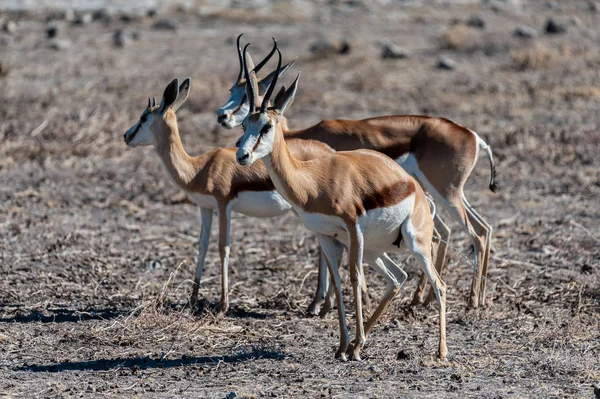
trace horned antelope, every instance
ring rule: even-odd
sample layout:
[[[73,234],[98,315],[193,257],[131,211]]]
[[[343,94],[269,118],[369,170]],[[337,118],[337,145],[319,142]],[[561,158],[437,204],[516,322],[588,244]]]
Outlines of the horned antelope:
[[[124,141],[129,147],[146,146],[153,146],[174,183],[185,191],[200,208],[201,228],[198,261],[191,299],[192,305],[196,305],[198,298],[198,291],[208,249],[214,211],[216,211],[219,225],[219,250],[221,265],[221,301],[218,308],[220,314],[226,312],[229,306],[228,285],[228,271],[230,248],[230,224],[232,210],[253,217],[271,217],[280,215],[291,209],[290,204],[286,202],[276,190],[263,163],[257,163],[250,168],[241,167],[236,162],[235,155],[236,149],[226,148],[218,148],[194,157],[188,155],[182,144],[179,133],[176,112],[186,99],[190,91],[191,81],[188,77],[178,86],[178,79],[173,79],[165,89],[161,102],[158,106],[155,100],[149,100],[138,122],[124,134]],[[290,145],[295,155],[301,159],[307,159],[334,151],[324,143],[293,140]]]
[[[352,359],[360,360],[360,351],[368,334],[407,278],[406,274],[384,252],[398,252],[401,244],[414,256],[431,282],[439,304],[439,357],[444,359],[447,353],[445,323],[446,287],[433,266],[431,252],[433,229],[433,222],[428,202],[420,185],[393,160],[378,152],[369,150],[334,152],[303,162],[292,154],[285,139],[280,119],[293,100],[298,86],[298,76],[290,88],[279,93],[272,108],[268,107],[281,67],[281,54],[277,48],[278,60],[276,72],[258,110],[255,105],[258,86],[255,74],[244,68],[249,109],[249,114],[243,122],[244,132],[236,157],[239,164],[250,166],[262,158],[276,188],[291,205],[305,226],[316,233],[332,277],[336,298],[340,328],[340,344],[335,357],[345,359],[347,351]],[[355,301],[356,335],[354,343],[350,345],[334,243],[334,238],[342,242],[348,247],[351,280]],[[361,292],[362,264],[363,258],[387,280],[387,289],[380,303],[367,323],[363,327]]]
[[[490,190],[496,192],[496,168],[490,146],[473,131],[444,118],[409,115],[383,116],[360,120],[324,120],[313,126],[298,130],[288,130],[286,117],[279,115],[280,121],[285,139],[308,139],[322,141],[337,151],[348,151],[362,148],[376,150],[392,158],[421,183],[422,187],[432,194],[436,203],[445,209],[468,233],[474,247],[474,271],[469,299],[469,306],[476,309],[480,303],[484,306],[492,233],[492,228],[467,201],[464,192],[464,186],[483,150],[486,154],[491,166]],[[231,129],[247,116],[249,108],[246,104],[248,97],[240,94],[239,87],[245,82],[242,78],[243,66],[238,40],[238,54],[240,58],[240,74],[227,104],[235,111],[225,114],[220,109],[217,114],[228,116],[218,118],[222,125]],[[441,276],[451,231],[437,214],[434,219],[435,229],[440,237],[436,244],[436,265]],[[413,304],[423,303],[427,279],[424,274],[413,297]],[[260,81],[272,81],[274,74]],[[272,51],[261,63],[261,68],[271,55]],[[265,84],[258,84],[258,92],[262,90]],[[428,301],[432,299],[431,290]]]

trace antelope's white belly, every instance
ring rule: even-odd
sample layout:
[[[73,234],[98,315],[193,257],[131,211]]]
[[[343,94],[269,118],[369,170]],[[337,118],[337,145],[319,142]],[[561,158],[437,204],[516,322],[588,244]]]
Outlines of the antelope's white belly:
[[[388,207],[370,210],[364,215],[360,216],[358,222],[363,232],[364,244],[364,248],[374,250],[389,251],[398,250],[398,248],[392,244],[397,238],[400,233],[400,228],[402,224],[410,215],[414,206],[415,196],[413,194],[395,205]],[[304,226],[313,232],[335,237],[347,246],[349,241],[346,224],[340,217],[336,216],[314,213],[308,213],[299,208],[295,208]]]
[[[291,209],[291,205],[275,190],[271,191],[265,191],[259,192],[247,191],[238,193],[237,198],[233,200],[233,205],[232,210],[243,214],[249,216],[262,218],[282,215]]]
[[[204,195],[196,193],[189,193],[188,191],[188,195],[191,197],[192,201],[196,203],[199,207],[203,208],[216,210],[218,208],[217,205],[216,199],[212,196],[208,195]]]
[[[283,199],[276,190],[271,191],[251,192],[253,191],[240,192],[236,198],[230,202],[233,211],[249,216],[262,218],[278,216],[283,214],[291,209],[291,205]],[[218,211],[218,205],[216,200],[213,196],[194,193],[188,193],[193,201],[200,207]]]

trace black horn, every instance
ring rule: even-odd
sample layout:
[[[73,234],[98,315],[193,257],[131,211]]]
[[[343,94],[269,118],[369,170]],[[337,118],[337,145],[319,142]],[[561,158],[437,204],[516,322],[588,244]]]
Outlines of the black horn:
[[[275,43],[275,48],[278,54],[278,63],[277,67],[276,72],[272,81],[267,90],[262,102],[260,112],[262,113],[266,112],[269,102],[274,90],[275,86],[276,86],[281,68],[282,58],[281,53],[277,47],[276,42]]]
[[[248,70],[246,60],[247,49],[250,44],[249,42],[244,48],[243,55],[243,65],[244,73],[246,81],[246,90],[247,94],[250,104],[250,113],[254,113],[256,109],[256,94],[255,89],[251,81],[250,77],[250,73]]]
[[[243,33],[238,36],[236,41],[239,59],[240,69],[238,77],[237,81],[238,80],[239,82],[242,78],[244,71],[244,66],[242,52],[240,45],[240,40],[244,33]]]
[[[148,109],[151,108],[151,100],[148,96],[148,106],[147,107]]]
[[[254,68],[255,73],[258,73],[263,66],[268,62],[275,52],[277,48],[277,43],[275,38],[273,37],[272,37],[274,44],[272,49],[268,55]]]

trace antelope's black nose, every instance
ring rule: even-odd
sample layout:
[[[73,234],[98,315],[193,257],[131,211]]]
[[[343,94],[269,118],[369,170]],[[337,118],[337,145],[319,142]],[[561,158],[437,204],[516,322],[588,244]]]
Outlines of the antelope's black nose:
[[[218,115],[217,121],[219,122],[217,123],[222,123],[227,119],[227,115],[225,114],[221,115]]]
[[[244,164],[244,162],[248,160],[249,156],[249,153],[246,153],[242,155],[238,155],[237,159],[238,163],[243,164]]]

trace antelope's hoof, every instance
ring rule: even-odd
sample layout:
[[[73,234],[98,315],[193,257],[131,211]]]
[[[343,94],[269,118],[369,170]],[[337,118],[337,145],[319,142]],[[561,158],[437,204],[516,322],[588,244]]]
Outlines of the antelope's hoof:
[[[306,311],[306,314],[311,317],[314,317],[320,314],[319,313],[317,310],[318,304],[317,302],[312,302],[308,307]]]
[[[226,302],[221,302],[217,307],[216,309],[218,318],[219,317],[224,317],[227,312],[229,308],[229,304]]]
[[[360,353],[361,349],[361,347],[354,344],[356,343],[352,342],[349,346],[346,352],[350,360],[357,361],[361,361]]]
[[[340,349],[336,352],[335,357],[335,358],[341,361],[347,362],[346,361],[348,360],[345,351],[341,349]]]

